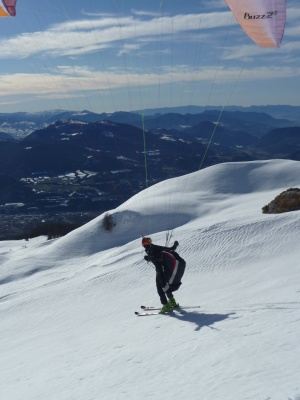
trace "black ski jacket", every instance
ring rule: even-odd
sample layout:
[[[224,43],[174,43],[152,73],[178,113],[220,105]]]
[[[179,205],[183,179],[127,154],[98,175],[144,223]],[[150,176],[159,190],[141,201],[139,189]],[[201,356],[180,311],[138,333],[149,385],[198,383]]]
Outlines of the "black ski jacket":
[[[174,246],[169,247],[161,246],[152,244],[144,247],[147,254],[144,258],[147,261],[149,261],[153,263],[156,269],[156,270],[161,268],[162,266],[162,252],[165,251],[172,251],[176,250],[176,249],[179,244],[176,240],[173,245]]]

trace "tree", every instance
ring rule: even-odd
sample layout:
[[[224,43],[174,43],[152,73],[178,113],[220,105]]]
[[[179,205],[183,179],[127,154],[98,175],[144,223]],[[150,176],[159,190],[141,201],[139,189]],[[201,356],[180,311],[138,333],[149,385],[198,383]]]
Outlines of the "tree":
[[[105,231],[111,231],[116,224],[113,221],[113,216],[111,214],[107,213],[106,213],[103,218],[102,225]]]

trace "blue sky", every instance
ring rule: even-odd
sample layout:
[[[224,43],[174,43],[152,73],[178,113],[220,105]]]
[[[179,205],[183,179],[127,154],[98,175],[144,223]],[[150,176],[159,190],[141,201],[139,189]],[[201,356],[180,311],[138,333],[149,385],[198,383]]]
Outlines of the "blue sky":
[[[0,112],[26,111],[31,112],[53,109],[81,110],[86,109],[96,112],[130,111],[147,108],[180,106],[189,104],[200,105],[239,105],[244,106],[274,104],[300,105],[300,5],[298,0],[288,0],[286,31],[280,49],[263,49],[256,46],[240,28],[223,0],[66,0],[62,1],[38,0],[18,0],[16,18],[0,18]]]

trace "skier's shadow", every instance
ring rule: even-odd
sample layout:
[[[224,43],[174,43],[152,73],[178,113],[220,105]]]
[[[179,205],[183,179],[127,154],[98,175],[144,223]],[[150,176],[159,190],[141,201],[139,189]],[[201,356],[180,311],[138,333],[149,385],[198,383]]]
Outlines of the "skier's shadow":
[[[193,311],[194,312],[183,310],[184,309],[179,309],[174,312],[169,314],[171,316],[181,321],[185,321],[193,323],[196,325],[195,331],[199,331],[202,327],[208,327],[212,329],[218,329],[214,327],[213,326],[214,324],[229,318],[233,315],[235,315],[235,313],[223,314],[209,314],[197,312]]]

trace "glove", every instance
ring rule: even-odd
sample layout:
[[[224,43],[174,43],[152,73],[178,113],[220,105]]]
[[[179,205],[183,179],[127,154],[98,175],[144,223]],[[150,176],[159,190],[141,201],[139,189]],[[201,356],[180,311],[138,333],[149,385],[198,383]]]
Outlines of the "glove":
[[[174,247],[175,245],[177,247],[179,244],[180,243],[176,240],[174,243]]]
[[[145,261],[149,261],[149,259],[148,255],[145,255],[144,258]]]

